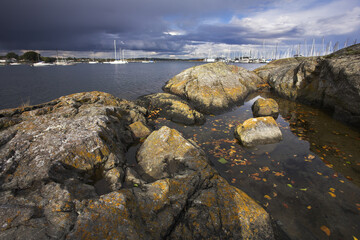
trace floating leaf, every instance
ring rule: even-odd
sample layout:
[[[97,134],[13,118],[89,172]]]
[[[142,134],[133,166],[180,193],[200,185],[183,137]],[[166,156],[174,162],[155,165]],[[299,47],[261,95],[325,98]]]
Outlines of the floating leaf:
[[[311,210],[312,207],[310,205],[306,207],[308,208],[306,209]]]
[[[331,194],[329,195],[335,198],[336,196],[334,193],[330,192],[327,193]]]
[[[353,240],[359,240],[354,236],[353,236]]]
[[[334,188],[330,188],[329,190],[334,193],[335,191],[335,189]]]
[[[323,225],[323,226],[320,227],[321,230],[329,237],[331,233],[329,228]]]
[[[262,168],[260,168],[258,169],[262,172],[270,171],[269,167],[266,166]]]
[[[138,187],[138,183],[137,185],[135,182],[134,187]]]
[[[317,172],[318,175],[324,175],[320,172]]]
[[[277,172],[273,171],[274,175],[277,176],[284,176],[284,173],[282,172]]]
[[[223,158],[221,158],[217,161],[223,164],[227,163],[228,161]]]
[[[288,187],[292,188],[294,187],[290,184],[287,184]]]
[[[283,205],[285,208],[289,208],[287,204],[285,203],[283,203]]]
[[[273,199],[269,196],[268,195],[264,195],[264,199],[265,198],[269,200]]]
[[[304,191],[307,191],[307,188],[302,188],[298,190]]]

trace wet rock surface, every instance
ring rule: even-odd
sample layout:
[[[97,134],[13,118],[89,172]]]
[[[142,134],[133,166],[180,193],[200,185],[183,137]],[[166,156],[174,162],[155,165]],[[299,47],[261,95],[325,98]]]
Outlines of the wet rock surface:
[[[358,44],[339,51],[331,55],[323,57],[296,58],[290,59],[283,59],[275,61],[254,71],[262,78],[267,81],[275,92],[283,97],[327,109],[331,110],[335,118],[342,120],[358,127],[360,126],[360,74],[358,70],[360,67],[360,45]]]
[[[187,69],[170,79],[164,87],[165,91],[181,96],[190,102],[198,111],[206,113],[215,113],[227,109],[244,100],[249,93],[254,91],[265,82],[254,73],[243,68],[232,65],[227,65],[224,63],[217,62],[198,66]]]
[[[279,113],[279,107],[277,103],[274,99],[268,98],[269,99],[258,98],[260,99],[256,100],[252,106],[253,115],[256,117],[267,116],[271,116],[275,118],[275,119],[278,117]]]
[[[175,95],[167,93],[156,93],[139,98],[136,102],[138,104],[145,107],[150,111],[149,115],[152,117],[163,117],[167,119],[175,122],[182,123],[188,125],[198,124],[202,124],[206,121],[204,115],[195,110],[185,101],[179,97]]]
[[[228,184],[210,165],[203,151],[193,142],[185,140],[178,131],[165,127],[150,134],[141,147],[138,154],[138,165],[129,165],[125,156],[126,149],[135,142],[134,131],[129,125],[137,122],[146,127],[146,109],[126,100],[122,100],[101,92],[92,92],[69,95],[44,104],[18,109],[4,110],[0,112],[2,123],[0,131],[0,208],[0,235],[2,239],[157,239],[161,238],[174,239],[212,238],[221,239],[274,239],[269,217],[265,210],[244,193]]]
[[[279,142],[282,140],[282,135],[280,130],[278,126],[273,117],[260,117],[256,118],[251,118],[245,121],[241,124],[236,127],[235,132],[236,137],[244,146],[249,147],[253,147],[257,145],[261,145]]]

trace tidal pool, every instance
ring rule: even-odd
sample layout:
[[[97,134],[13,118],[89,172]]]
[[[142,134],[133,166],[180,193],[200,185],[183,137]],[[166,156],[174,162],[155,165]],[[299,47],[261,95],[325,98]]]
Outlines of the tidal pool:
[[[201,126],[186,126],[174,123],[161,118],[152,121],[157,130],[164,124],[181,132],[185,138],[192,139],[203,149],[214,166],[228,182],[244,191],[266,209],[280,228],[292,239],[348,239],[360,239],[360,134],[357,130],[347,126],[331,118],[329,114],[314,108],[279,98],[270,93],[263,93],[250,95],[243,105],[223,114],[214,116],[207,116],[207,122]],[[234,130],[237,125],[247,119],[253,117],[251,107],[254,101],[261,97],[272,97],[278,102],[280,109],[280,115],[276,120],[283,134],[283,140],[278,143],[259,146],[252,148],[246,148],[240,145],[234,137]],[[136,148],[132,148],[130,152],[134,155]]]

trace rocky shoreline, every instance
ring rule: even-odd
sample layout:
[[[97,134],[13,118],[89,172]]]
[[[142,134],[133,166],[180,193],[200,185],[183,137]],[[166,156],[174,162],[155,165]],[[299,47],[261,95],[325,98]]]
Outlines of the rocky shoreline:
[[[220,63],[202,65],[184,71],[173,78],[163,87],[166,92],[144,96],[133,102],[117,98],[104,92],[88,92],[69,95],[40,105],[0,111],[0,204],[2,211],[0,215],[1,239],[20,239],[26,237],[32,239],[249,239],[284,239],[266,211],[247,195],[224,180],[211,165],[205,154],[195,142],[186,139],[177,131],[165,126],[154,132],[147,119],[161,117],[186,125],[203,124],[206,120],[205,114],[218,113],[241,103],[249,93],[257,91],[269,84],[271,89],[281,96],[332,110],[335,118],[340,118],[356,127],[360,125],[360,84],[358,68],[360,64],[359,44],[348,50],[326,57],[278,60],[252,72],[241,68]],[[245,146],[281,141],[281,135],[273,118],[277,118],[276,108],[267,106],[268,117],[254,118],[238,127],[237,136]],[[129,163],[125,155],[129,147],[136,142],[141,142],[136,164]],[[254,122],[261,125],[257,134],[250,136],[251,142],[246,142],[240,135],[246,130],[252,134],[257,127]],[[265,104],[260,103],[252,108],[257,114],[262,113],[260,107]],[[272,139],[267,138],[275,133]]]

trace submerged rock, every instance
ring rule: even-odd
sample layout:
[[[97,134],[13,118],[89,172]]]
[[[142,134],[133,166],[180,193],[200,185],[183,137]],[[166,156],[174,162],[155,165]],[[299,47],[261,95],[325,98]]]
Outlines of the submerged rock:
[[[193,239],[206,238],[229,239],[273,239],[273,234],[268,213],[243,192],[229,185],[210,165],[205,155],[195,143],[185,140],[177,131],[164,127],[150,134],[141,147],[138,154],[138,164],[128,163],[124,152],[135,140],[136,125],[146,126],[146,109],[128,101],[116,98],[109,94],[98,92],[91,92],[69,95],[44,104],[18,109],[2,110],[0,114],[3,124],[0,133],[0,227],[1,238],[8,239],[158,239]]]
[[[258,89],[259,86],[265,82],[254,73],[243,68],[232,65],[227,65],[224,63],[217,62],[193,67],[185,70],[168,81],[164,88],[164,90],[182,97],[188,100],[198,110],[205,113],[212,113],[226,109],[244,100],[249,93]]]
[[[202,124],[206,121],[204,115],[195,110],[185,101],[179,97],[175,95],[167,93],[157,93],[155,94],[147,95],[140,98],[136,101],[137,104],[145,107],[150,111],[149,115],[154,115],[166,118],[172,121],[189,125],[198,124]]]
[[[360,74],[358,69],[360,69],[360,43],[339,51],[331,55],[323,57],[295,58],[278,60],[257,69],[254,72],[269,83],[273,90],[278,94],[289,99],[298,101],[323,108],[332,110],[334,117],[347,122],[355,126],[360,127]]]
[[[278,117],[279,113],[279,107],[277,103],[274,99],[268,98],[266,99],[260,98],[256,100],[252,106],[253,115],[256,117],[267,116],[271,116],[275,118],[275,119]]]
[[[241,124],[236,127],[235,134],[236,138],[246,147],[252,147],[258,145],[274,143],[278,142],[282,140],[282,134],[276,122],[273,117],[260,117],[256,118],[252,118],[245,121]]]

